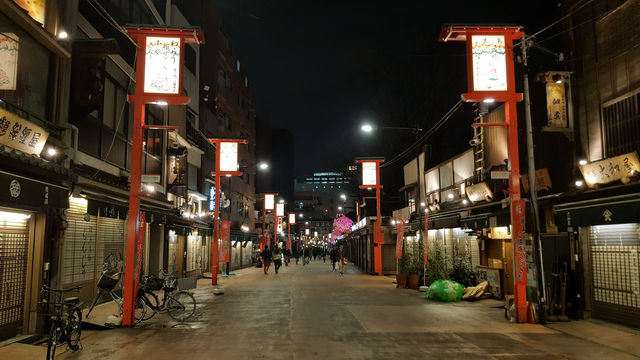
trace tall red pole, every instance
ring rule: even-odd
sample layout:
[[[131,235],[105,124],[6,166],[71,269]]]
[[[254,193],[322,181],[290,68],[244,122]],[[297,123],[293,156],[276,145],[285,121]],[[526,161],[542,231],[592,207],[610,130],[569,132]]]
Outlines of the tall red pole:
[[[128,218],[127,225],[127,237],[125,263],[125,270],[123,286],[123,305],[122,326],[127,327],[132,327],[135,323],[134,314],[136,293],[134,272],[135,270],[135,263],[136,245],[138,242],[139,217],[141,182],[143,137],[143,130],[145,114],[145,104],[142,99],[142,95],[144,91],[145,47],[146,38],[141,36],[137,38],[138,47],[136,57],[136,83],[134,99],[134,118],[132,140],[130,186]]]
[[[221,189],[221,179],[218,173],[216,171],[215,180],[215,188],[216,200],[214,206],[214,214],[213,225],[214,229],[212,248],[212,285],[217,285],[217,277],[219,270],[219,258],[218,260],[219,253],[218,249],[219,245],[220,230],[219,229],[220,222],[219,215],[219,211],[221,195],[220,193]],[[220,159],[220,155],[219,146],[216,150],[216,164],[219,164]],[[220,165],[216,165],[217,167]]]
[[[266,210],[263,203],[262,215],[263,219],[262,226],[262,234],[260,244],[260,250],[263,251],[266,240]]]
[[[381,197],[380,174],[380,163],[378,163],[376,167],[377,186],[376,187],[376,206],[377,210],[376,214],[377,218],[374,224],[374,240],[375,244],[374,251],[374,257],[375,263],[374,270],[379,276],[383,276],[382,263],[382,248],[384,241],[384,236],[381,229],[382,216],[381,213]]]

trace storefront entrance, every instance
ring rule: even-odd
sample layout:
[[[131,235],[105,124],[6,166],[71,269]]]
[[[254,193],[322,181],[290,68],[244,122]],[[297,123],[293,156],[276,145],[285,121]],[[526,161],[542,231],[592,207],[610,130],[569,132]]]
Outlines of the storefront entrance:
[[[630,224],[602,225],[589,227],[589,247],[592,276],[591,288],[593,316],[601,319],[615,321],[640,328],[640,223]]]

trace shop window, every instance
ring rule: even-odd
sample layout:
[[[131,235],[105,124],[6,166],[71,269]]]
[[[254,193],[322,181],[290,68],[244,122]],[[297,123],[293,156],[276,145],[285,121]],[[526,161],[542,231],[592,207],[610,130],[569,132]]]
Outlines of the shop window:
[[[30,120],[47,120],[49,116],[50,87],[49,80],[49,74],[51,55],[47,50],[8,18],[0,13],[0,60],[0,97],[12,111]]]
[[[604,145],[606,157],[612,157],[634,151],[640,148],[640,91],[623,99],[610,104],[605,104],[602,109],[602,123],[604,139]]]
[[[237,214],[239,215],[243,215],[244,205],[243,203],[239,201],[237,204]]]

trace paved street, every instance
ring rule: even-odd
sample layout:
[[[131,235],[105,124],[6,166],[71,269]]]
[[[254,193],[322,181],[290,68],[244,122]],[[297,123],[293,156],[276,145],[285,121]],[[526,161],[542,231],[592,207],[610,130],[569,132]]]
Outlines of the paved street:
[[[450,359],[462,358],[483,359],[546,359],[557,358],[580,359],[637,359],[629,353],[567,335],[540,325],[519,325],[506,322],[499,302],[489,300],[476,303],[443,304],[426,301],[415,290],[395,289],[390,277],[377,277],[361,274],[352,266],[348,266],[344,277],[329,271],[330,264],[316,261],[307,266],[284,266],[280,274],[263,275],[262,269],[252,268],[237,271],[237,276],[219,281],[226,294],[214,297],[206,279],[200,281],[195,292],[199,303],[196,320],[187,325],[176,325],[163,313],[137,329],[119,329],[85,332],[83,340],[84,350],[75,353],[65,352],[59,358],[80,360],[107,359],[171,359],[194,358],[223,359]]]

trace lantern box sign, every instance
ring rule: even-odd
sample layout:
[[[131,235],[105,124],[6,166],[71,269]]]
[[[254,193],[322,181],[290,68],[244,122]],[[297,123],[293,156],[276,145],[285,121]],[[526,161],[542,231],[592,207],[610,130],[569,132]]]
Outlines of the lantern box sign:
[[[295,224],[295,214],[289,214],[289,224]]]
[[[264,205],[265,210],[274,210],[275,199],[275,195],[273,194],[265,194]]]
[[[305,229],[305,235],[309,235],[310,234],[310,230],[308,229],[309,228]]]
[[[279,202],[276,206],[276,216],[281,217],[285,216],[284,215],[284,204],[280,203]]]
[[[369,186],[377,186],[377,174],[376,172],[377,162],[362,162],[362,185]]]
[[[238,171],[238,142],[221,142],[219,152],[220,150],[220,171]]]
[[[181,37],[166,37],[148,36],[146,39],[146,46],[144,90],[145,93],[162,94],[172,94],[176,95],[180,93],[181,49]]]
[[[505,37],[501,35],[473,35],[471,38],[472,64],[473,78],[473,91],[507,91],[506,53],[505,44]]]

